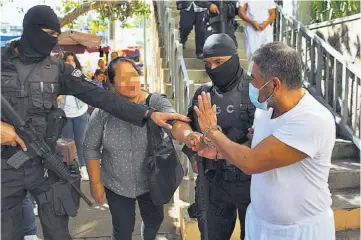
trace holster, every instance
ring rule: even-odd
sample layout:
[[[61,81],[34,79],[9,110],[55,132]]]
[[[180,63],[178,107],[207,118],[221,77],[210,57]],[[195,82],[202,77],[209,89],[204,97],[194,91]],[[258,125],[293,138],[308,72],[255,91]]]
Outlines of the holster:
[[[46,138],[48,143],[54,143],[61,137],[62,131],[67,122],[67,120],[65,112],[60,108],[53,108],[47,115],[46,120],[47,124],[46,131]]]
[[[80,204],[80,196],[72,187],[69,183],[60,180],[52,185],[48,191],[41,194],[37,196],[39,200],[39,205],[46,203],[50,203],[54,214],[56,215],[63,216],[67,215],[72,217],[76,217]],[[72,173],[73,179],[76,179],[74,183],[80,190],[80,175],[78,163],[74,160],[73,163],[69,164],[68,167]]]

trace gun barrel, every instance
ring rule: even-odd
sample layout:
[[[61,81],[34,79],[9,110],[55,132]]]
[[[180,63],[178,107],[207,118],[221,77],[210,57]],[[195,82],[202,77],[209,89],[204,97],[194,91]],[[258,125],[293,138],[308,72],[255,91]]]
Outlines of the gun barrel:
[[[93,203],[89,200],[90,199],[86,197],[84,193],[80,191],[80,189],[73,183],[75,182],[72,182],[68,181],[76,192],[78,193],[83,200],[87,203],[89,207],[92,207]]]

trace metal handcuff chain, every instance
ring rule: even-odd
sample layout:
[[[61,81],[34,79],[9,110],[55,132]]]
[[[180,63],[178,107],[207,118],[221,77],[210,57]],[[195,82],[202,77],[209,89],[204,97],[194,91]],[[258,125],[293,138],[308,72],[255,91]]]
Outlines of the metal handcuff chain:
[[[203,136],[202,139],[203,143],[210,147],[215,147],[215,146],[211,141],[206,138],[208,137],[206,137],[209,131],[213,129],[217,130],[221,132],[222,132],[222,128],[218,125],[214,125],[210,127],[203,132]]]

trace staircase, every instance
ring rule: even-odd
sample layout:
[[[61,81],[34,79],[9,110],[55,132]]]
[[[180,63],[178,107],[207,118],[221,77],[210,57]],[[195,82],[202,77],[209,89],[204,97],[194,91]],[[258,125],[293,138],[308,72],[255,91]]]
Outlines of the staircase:
[[[339,71],[338,66],[343,63],[333,51],[322,45],[317,45],[318,39],[310,38],[307,32],[302,32],[302,27],[296,19],[288,18],[282,13],[282,9],[278,8],[278,23],[281,27],[277,29],[275,38],[286,43],[298,49],[304,62],[304,69],[305,87],[320,101],[334,113],[338,128],[339,138],[334,147],[332,159],[332,166],[329,177],[329,185],[332,195],[333,202],[332,206],[335,216],[335,225],[338,240],[347,239],[353,234],[359,235],[360,221],[360,149],[360,134],[357,126],[361,125],[356,119],[359,103],[356,99],[356,110],[352,110],[345,103],[337,105],[336,100],[347,97],[350,91],[344,89],[349,83],[343,84],[341,90],[348,92],[335,95],[339,83],[332,82],[330,87],[327,78],[337,78],[342,71],[342,79],[352,76],[356,79],[356,89],[359,84],[360,75],[343,64]],[[190,34],[184,50],[179,41],[179,34],[178,30],[179,14],[173,1],[156,1],[154,18],[157,23],[153,36],[157,36],[159,40],[153,46],[160,48],[154,52],[158,54],[159,59],[155,59],[155,66],[158,70],[154,75],[153,79],[159,79],[162,83],[156,83],[154,90],[166,93],[178,112],[185,114],[189,101],[193,96],[195,90],[202,84],[210,81],[204,69],[204,62],[195,58],[194,31]],[[194,201],[194,190],[195,176],[190,167],[187,157],[180,152],[181,147],[179,143],[176,147],[183,165],[187,173],[180,187],[174,196],[175,224],[184,240],[191,240],[200,239],[196,219],[189,218],[186,208]],[[248,69],[243,41],[242,21],[238,19],[240,26],[236,34],[239,47],[238,51],[242,67]],[[236,227],[231,239],[239,239],[239,222]],[[351,115],[353,120],[345,120],[344,114]],[[334,64],[329,68],[327,60],[333,60]],[[289,25],[287,21],[296,22],[296,26]],[[335,70],[329,74],[329,69]],[[325,55],[322,62],[320,57]],[[341,139],[353,139],[351,141]],[[329,94],[330,89],[334,90]]]
[[[195,48],[195,31],[193,30],[189,35],[188,40],[183,51],[183,56],[189,79],[193,81],[194,85],[193,86],[194,91],[197,90],[201,85],[210,81],[208,76],[205,71],[204,64],[203,60],[196,59]],[[246,58],[246,54],[244,48],[242,28],[240,27],[236,33],[236,37],[238,41],[239,47],[238,52],[241,66],[245,69],[247,69],[248,65]],[[165,88],[164,90],[167,96],[172,96],[172,84],[166,80],[170,79],[169,78],[169,71],[167,59],[164,57],[162,57],[162,65],[165,83]],[[169,1],[168,6],[171,11],[175,26],[174,33],[177,41],[179,41],[179,32],[178,27],[180,19],[179,12],[176,8],[175,1]],[[240,25],[242,23],[241,19],[237,19]],[[189,95],[193,96],[193,92]]]

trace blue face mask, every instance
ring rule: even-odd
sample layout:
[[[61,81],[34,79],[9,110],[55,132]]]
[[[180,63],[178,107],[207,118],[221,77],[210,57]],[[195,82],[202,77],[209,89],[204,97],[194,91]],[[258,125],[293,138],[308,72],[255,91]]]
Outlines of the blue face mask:
[[[259,91],[265,86],[269,83],[269,81],[263,85],[259,90],[250,83],[249,86],[249,97],[251,101],[255,106],[257,108],[261,109],[265,111],[267,111],[269,107],[268,106],[268,100],[273,96],[273,92],[264,102],[260,102],[258,101],[259,95]]]

